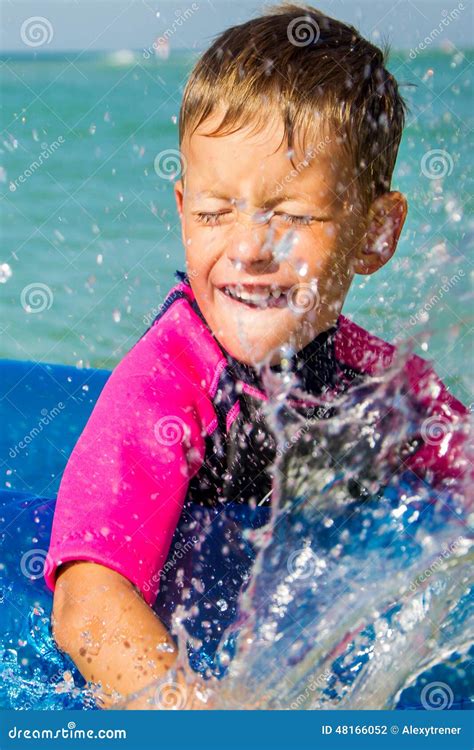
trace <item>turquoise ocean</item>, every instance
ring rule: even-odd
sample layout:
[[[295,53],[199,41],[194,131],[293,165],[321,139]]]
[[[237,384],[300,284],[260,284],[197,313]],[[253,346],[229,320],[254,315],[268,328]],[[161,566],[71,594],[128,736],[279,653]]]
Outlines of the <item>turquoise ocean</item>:
[[[0,174],[1,216],[0,275],[0,357],[112,369],[144,332],[174,280],[174,269],[184,269],[184,255],[170,174],[157,174],[154,161],[161,152],[178,148],[178,114],[183,87],[197,53],[174,51],[168,59],[146,59],[141,51],[123,54],[2,56]],[[451,48],[417,55],[409,52],[392,53],[389,68],[397,79],[410,108],[393,184],[409,197],[409,214],[395,258],[374,277],[356,277],[343,311],[361,325],[388,340],[404,341],[422,356],[433,360],[440,375],[465,403],[472,403],[469,378],[472,367],[472,254],[473,220],[469,204],[472,155],[472,51]]]

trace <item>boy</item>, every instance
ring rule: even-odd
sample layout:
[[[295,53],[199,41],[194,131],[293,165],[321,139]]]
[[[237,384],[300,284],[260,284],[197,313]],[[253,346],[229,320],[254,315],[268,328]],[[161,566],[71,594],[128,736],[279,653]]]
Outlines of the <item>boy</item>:
[[[408,208],[403,194],[389,189],[404,122],[404,104],[393,77],[385,70],[383,53],[351,28],[307,6],[285,5],[272,8],[267,14],[225,31],[199,60],[187,82],[180,114],[180,146],[184,168],[175,188],[188,274],[169,294],[156,321],[114,370],[68,463],[58,496],[47,571],[47,583],[54,590],[53,631],[59,647],[67,651],[87,680],[101,684],[105,693],[133,694],[163,675],[175,660],[175,643],[152,609],[173,534],[189,500],[218,508],[224,503],[268,504],[271,493],[272,438],[258,411],[266,397],[258,366],[265,362],[277,369],[284,355],[298,377],[301,388],[314,395],[337,392],[388,367],[395,351],[339,314],[355,274],[373,274],[393,256]],[[464,410],[421,359],[412,356],[407,364],[407,379],[429,418],[455,421]],[[432,481],[442,481],[457,472],[453,454],[422,438],[405,453],[405,465]],[[141,696],[130,707],[150,707]]]

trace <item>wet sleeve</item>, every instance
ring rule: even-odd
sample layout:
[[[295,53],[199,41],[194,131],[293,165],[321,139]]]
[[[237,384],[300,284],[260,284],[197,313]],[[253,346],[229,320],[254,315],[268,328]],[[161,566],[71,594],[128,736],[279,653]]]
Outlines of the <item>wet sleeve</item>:
[[[159,376],[150,382],[149,375],[136,374],[129,360],[118,365],[103,389],[89,420],[71,455],[62,479],[56,505],[49,551],[46,561],[45,578],[49,588],[54,591],[56,570],[61,563],[77,560],[93,561],[119,572],[137,586],[146,601],[152,606],[157,594],[160,576],[182,508],[190,479],[202,463],[204,452],[203,441],[197,412],[174,381]]]
[[[451,394],[434,370],[421,358],[413,357],[412,387],[416,394],[416,400],[421,416],[419,420],[419,447],[405,463],[414,473],[423,478],[433,487],[449,486],[453,489],[472,482],[473,478],[473,458],[469,410]]]

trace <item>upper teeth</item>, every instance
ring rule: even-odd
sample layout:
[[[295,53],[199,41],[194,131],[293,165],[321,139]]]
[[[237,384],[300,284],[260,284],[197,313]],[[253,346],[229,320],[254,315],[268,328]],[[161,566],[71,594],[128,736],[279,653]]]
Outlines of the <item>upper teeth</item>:
[[[278,288],[271,290],[267,292],[248,292],[244,290],[240,291],[236,288],[226,287],[226,291],[232,296],[243,300],[257,303],[267,301],[270,296],[273,296],[274,298],[278,298],[282,295],[282,290]]]

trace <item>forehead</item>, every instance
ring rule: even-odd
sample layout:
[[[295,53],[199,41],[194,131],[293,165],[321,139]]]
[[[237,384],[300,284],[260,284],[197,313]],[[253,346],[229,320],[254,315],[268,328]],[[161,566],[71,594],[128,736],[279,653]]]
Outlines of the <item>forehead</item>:
[[[185,178],[192,192],[212,191],[233,195],[248,187],[249,191],[266,193],[269,189],[278,195],[300,194],[310,198],[317,197],[326,201],[339,201],[352,181],[350,161],[343,147],[326,127],[316,127],[304,133],[295,130],[291,151],[286,138],[283,121],[274,110],[270,112],[266,122],[250,122],[225,135],[208,135],[221,124],[223,112],[219,111],[207,118],[181,145],[186,164]]]

